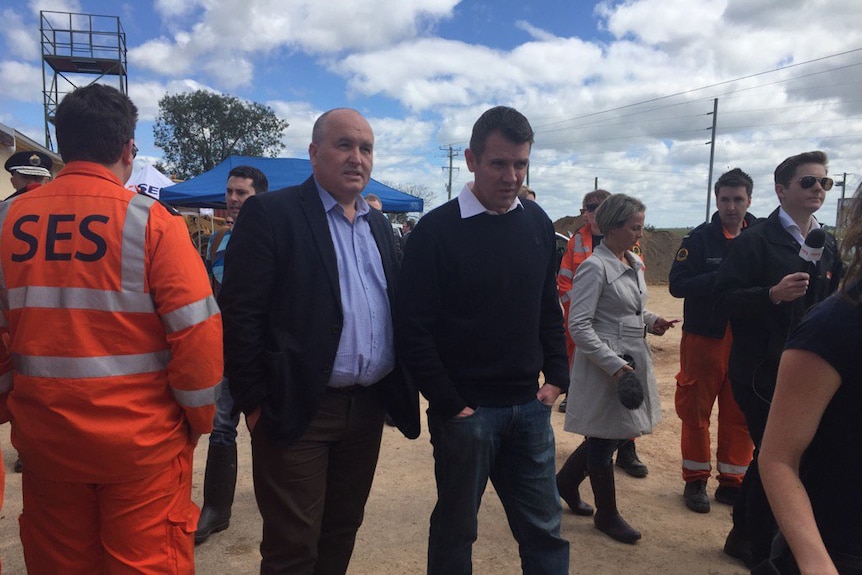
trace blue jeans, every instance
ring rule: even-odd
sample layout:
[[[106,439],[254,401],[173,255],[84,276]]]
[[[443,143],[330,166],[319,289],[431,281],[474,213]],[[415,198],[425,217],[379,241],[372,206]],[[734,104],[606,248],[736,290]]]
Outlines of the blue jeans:
[[[428,575],[459,575],[472,573],[472,545],[477,538],[477,515],[489,477],[504,507],[511,530],[518,543],[523,573],[530,575],[566,575],[569,571],[569,542],[560,537],[561,505],[555,478],[555,443],[550,421],[551,408],[536,399],[522,405],[498,408],[480,406],[470,417],[442,420],[429,410],[429,426],[434,453],[438,500],[431,517],[428,558]]]
[[[231,413],[234,408],[234,402],[230,393],[227,378],[223,378],[221,383],[219,396],[216,402],[216,411],[213,422],[213,430],[210,435],[209,441],[211,445],[226,446],[224,447],[235,445],[237,436],[237,428],[240,418],[239,414],[232,416]]]

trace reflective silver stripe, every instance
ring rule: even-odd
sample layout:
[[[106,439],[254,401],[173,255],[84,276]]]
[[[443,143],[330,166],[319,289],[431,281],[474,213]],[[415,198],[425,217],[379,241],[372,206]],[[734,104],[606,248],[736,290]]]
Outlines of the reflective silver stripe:
[[[565,268],[561,268],[558,274],[568,279],[572,279],[574,275],[574,273],[571,269]]]
[[[10,371],[0,376],[0,394],[3,394],[9,392],[12,386],[13,379],[12,376],[12,371]]]
[[[743,475],[748,471],[748,466],[739,466],[731,465],[726,463],[718,462],[717,464],[718,472],[731,475]]]
[[[582,236],[578,231],[575,236],[575,241],[573,247],[573,252],[585,253],[589,253],[591,248],[586,247],[583,243]]]
[[[162,316],[162,320],[167,333],[173,333],[187,328],[202,322],[220,312],[214,296],[210,295],[205,298],[177,309]]]
[[[689,460],[683,459],[683,468],[685,469],[697,471],[708,471],[712,468],[709,462],[700,462]]]
[[[171,358],[170,349],[156,352],[130,355],[121,355],[94,357],[65,357],[13,355],[13,362],[15,371],[26,376],[64,379],[95,378],[133,375],[156,372],[165,370]]]
[[[11,310],[26,308],[77,309],[112,312],[145,313],[154,313],[155,309],[152,299],[149,294],[144,293],[124,292],[86,288],[67,288],[40,286],[27,286],[8,290],[8,305]]]
[[[121,263],[122,267],[122,280],[121,284],[124,291],[144,292],[145,278],[146,232],[150,209],[155,200],[143,194],[136,194],[130,200],[127,208],[123,231]]]
[[[192,391],[186,390],[182,390],[172,387],[171,390],[176,400],[181,406],[191,408],[201,407],[215,404],[221,390],[221,380],[213,386],[205,389]]]

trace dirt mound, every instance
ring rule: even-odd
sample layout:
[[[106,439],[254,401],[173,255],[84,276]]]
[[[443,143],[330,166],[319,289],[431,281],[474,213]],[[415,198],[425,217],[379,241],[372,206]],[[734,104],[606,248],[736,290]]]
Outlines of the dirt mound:
[[[666,284],[674,256],[680,244],[680,238],[671,232],[659,230],[655,231],[645,231],[644,236],[640,242],[646,264],[646,279],[648,284]],[[566,216],[554,222],[554,228],[558,232],[570,237],[583,223],[583,216]]]

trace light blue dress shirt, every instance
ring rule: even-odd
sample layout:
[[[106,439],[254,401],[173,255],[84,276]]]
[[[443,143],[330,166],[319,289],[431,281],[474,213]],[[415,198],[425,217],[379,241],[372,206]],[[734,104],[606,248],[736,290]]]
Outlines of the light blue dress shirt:
[[[323,204],[336,253],[341,301],[344,321],[329,386],[342,387],[358,384],[370,385],[379,381],[394,369],[394,336],[385,275],[380,254],[368,221],[369,207],[362,197],[357,197],[357,212],[353,222],[348,221],[341,206],[316,182],[319,195]]]

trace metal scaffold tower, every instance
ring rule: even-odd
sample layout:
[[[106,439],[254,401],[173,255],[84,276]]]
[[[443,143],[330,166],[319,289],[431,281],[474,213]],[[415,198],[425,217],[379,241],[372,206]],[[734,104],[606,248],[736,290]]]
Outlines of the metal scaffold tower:
[[[96,83],[105,78],[112,78],[111,83],[124,94],[128,93],[126,36],[118,17],[64,12],[40,11],[40,18],[43,82],[45,144],[48,149],[54,150],[51,128],[57,107],[64,96],[76,88]]]

